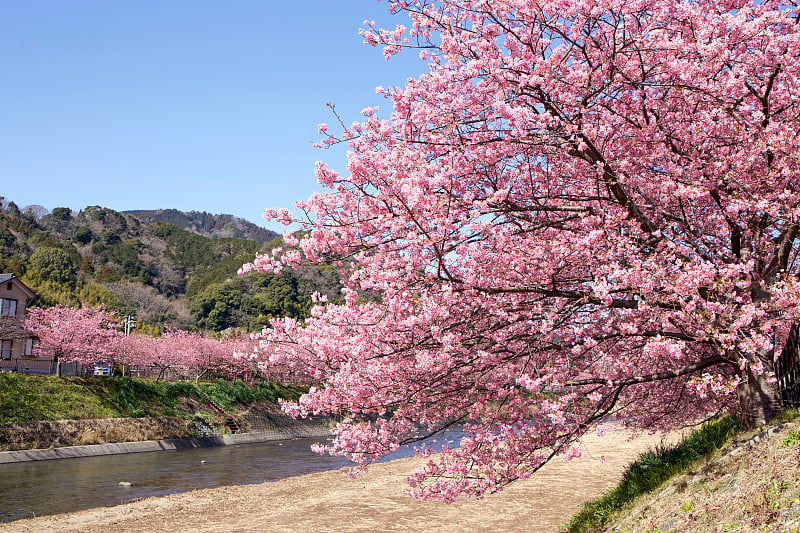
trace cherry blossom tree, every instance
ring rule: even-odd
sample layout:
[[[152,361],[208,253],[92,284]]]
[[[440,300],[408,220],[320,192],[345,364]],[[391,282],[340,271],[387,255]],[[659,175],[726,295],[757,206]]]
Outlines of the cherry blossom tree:
[[[263,356],[258,349],[258,341],[254,338],[248,335],[240,335],[226,338],[221,341],[224,351],[225,370],[227,375],[235,380],[238,376],[244,379],[254,379],[257,375],[261,375],[260,365],[263,361]],[[272,376],[267,373],[261,376],[269,380]]]
[[[131,364],[141,367],[150,368],[158,371],[157,380],[169,372],[198,380],[209,371],[222,368],[226,351],[218,340],[204,338],[200,332],[190,332],[168,328],[160,337],[153,337],[143,334],[136,334],[128,336],[125,340],[126,353]]]
[[[250,367],[255,366],[259,376],[266,381],[306,386],[310,386],[318,382],[309,370],[307,366],[298,358],[286,355],[292,353],[290,349],[289,353],[280,343],[274,342],[275,338],[271,329],[267,328],[261,333],[252,333],[250,343],[245,343],[236,350],[235,357]]]
[[[127,363],[134,367],[154,369],[158,372],[156,379],[159,380],[172,369],[177,370],[178,365],[172,347],[167,343],[162,341],[162,337],[154,337],[140,333],[135,333],[124,338],[124,344]]]
[[[86,364],[94,363],[99,359],[107,359],[114,361],[120,350],[122,334],[119,330],[119,323],[114,313],[106,311],[102,306],[90,308],[75,308],[59,305],[48,308],[35,307],[28,310],[25,322],[25,328],[35,334],[40,340],[40,354],[51,356],[55,362],[76,362]]]
[[[200,332],[190,332],[174,329],[169,329],[157,340],[162,347],[162,351],[166,353],[173,367],[177,369],[182,375],[192,377],[199,380],[202,375],[217,365],[218,356],[215,350],[209,348],[209,344]]]
[[[330,191],[295,205],[300,211],[269,210],[266,215],[288,223],[295,217],[310,232],[298,240],[286,233],[287,248],[257,257],[246,270],[275,271],[286,265],[344,257],[346,304],[316,306],[305,324],[283,319],[264,332],[263,342],[313,375],[320,385],[287,408],[294,414],[338,413],[345,417],[328,452],[345,454],[362,463],[462,421],[468,436],[409,479],[412,495],[452,501],[459,494],[478,496],[529,475],[552,457],[576,455],[583,434],[605,417],[617,417],[638,428],[665,429],[695,422],[722,409],[736,408],[749,426],[766,422],[780,407],[773,372],[774,348],[800,314],[799,247],[800,217],[800,9],[795,1],[621,0],[420,0],[389,2],[391,11],[408,13],[411,24],[384,31],[367,25],[363,39],[389,56],[415,48],[430,70],[401,88],[379,89],[394,108],[387,119],[373,108],[339,134],[320,124],[321,146],[349,142],[347,174],[340,174],[319,162],[315,174]]]
[[[228,347],[220,340],[205,337],[199,332],[188,332],[180,330],[172,330],[162,336],[162,340],[174,348],[174,357],[187,376],[192,376],[197,381],[210,372],[216,372],[224,374],[228,374],[234,360],[232,347]]]

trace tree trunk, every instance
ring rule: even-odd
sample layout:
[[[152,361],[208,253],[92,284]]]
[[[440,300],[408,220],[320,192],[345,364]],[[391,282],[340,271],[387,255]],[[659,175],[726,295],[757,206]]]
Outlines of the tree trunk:
[[[782,406],[780,391],[776,382],[768,383],[765,375],[755,375],[749,367],[740,373],[742,381],[737,387],[742,427],[747,429],[766,424],[781,410]],[[771,373],[773,365],[770,360],[768,369]],[[765,360],[765,370],[768,364]]]

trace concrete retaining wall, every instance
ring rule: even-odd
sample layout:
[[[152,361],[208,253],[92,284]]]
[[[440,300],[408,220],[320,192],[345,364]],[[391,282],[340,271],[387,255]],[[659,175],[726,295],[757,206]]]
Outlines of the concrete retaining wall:
[[[324,425],[301,424],[296,427],[289,427],[254,433],[246,433],[205,437],[102,444],[81,446],[73,446],[45,449],[37,449],[0,452],[0,464],[19,462],[121,454],[209,447],[242,444],[256,443],[297,438],[320,437],[330,436],[330,429]]]

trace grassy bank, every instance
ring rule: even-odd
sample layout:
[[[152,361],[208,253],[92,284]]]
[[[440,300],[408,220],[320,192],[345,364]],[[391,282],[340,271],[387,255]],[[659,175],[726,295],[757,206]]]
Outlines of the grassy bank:
[[[789,481],[778,465],[787,458],[775,458],[789,454],[791,466],[796,466],[797,448],[800,444],[800,430],[783,429],[785,436],[778,435],[771,440],[756,431],[741,432],[735,417],[725,416],[706,423],[683,440],[672,446],[661,446],[643,454],[627,468],[619,485],[595,500],[587,503],[572,519],[566,531],[570,533],[603,531],[613,523],[622,531],[705,531],[718,525],[726,531],[759,530],[772,531],[782,506],[800,505],[800,501],[786,495],[776,498],[773,493],[785,492],[790,485],[796,489],[796,475]],[[708,510],[699,511],[701,500],[703,506],[713,510],[731,506],[745,516],[734,529],[724,529],[735,510],[730,510],[727,516],[714,523]],[[790,408],[773,421],[775,430],[780,432],[781,422],[790,422],[798,420],[798,411]],[[639,514],[652,516],[662,514],[660,527],[637,522]],[[749,487],[754,494],[732,493],[738,485]],[[753,465],[752,472],[745,472],[744,465]],[[764,485],[762,492],[752,488]]]
[[[654,450],[644,453],[627,468],[619,485],[612,489],[596,500],[586,503],[580,512],[573,517],[567,530],[570,533],[581,533],[601,530],[613,516],[636,498],[655,490],[672,477],[682,472],[693,463],[707,456],[724,445],[739,429],[737,421],[730,415],[706,423],[680,442],[672,446],[659,446]]]
[[[63,377],[15,373],[0,373],[0,423],[21,423],[38,421],[177,416],[190,415],[194,409],[187,409],[187,404],[206,403],[209,399],[226,409],[235,409],[236,405],[263,402],[276,402],[279,398],[296,399],[303,391],[299,388],[261,382],[249,384],[220,381],[210,383],[170,382],[136,379],[124,377],[102,378]]]

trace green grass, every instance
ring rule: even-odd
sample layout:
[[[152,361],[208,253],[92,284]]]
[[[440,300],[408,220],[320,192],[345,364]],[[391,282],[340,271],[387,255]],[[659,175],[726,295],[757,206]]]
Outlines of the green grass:
[[[674,446],[658,445],[655,450],[646,452],[627,468],[619,485],[596,500],[585,504],[580,512],[573,517],[567,529],[568,533],[576,533],[596,531],[603,527],[615,513],[637,497],[657,489],[667,480],[683,471],[694,462],[707,456],[724,445],[740,428],[734,416],[726,416],[708,422]]]
[[[18,423],[43,420],[102,418],[120,416],[115,410],[105,405],[102,397],[94,393],[87,393],[87,383],[81,378],[61,378],[54,376],[29,375],[13,373],[0,373],[0,423]]]
[[[779,447],[787,447],[796,445],[800,440],[800,430],[792,430],[787,437],[782,440]]]
[[[782,409],[775,417],[770,423],[783,423],[796,422],[800,417],[800,410],[795,407],[787,406]]]
[[[279,398],[296,399],[304,391],[300,388],[260,382],[254,384],[232,383],[220,380],[215,383],[169,382],[125,377],[102,378],[64,377],[15,373],[0,373],[0,423],[20,423],[38,421],[130,417],[179,416],[191,413],[182,413],[181,408],[181,399],[192,399],[202,401],[208,397],[227,409],[235,405],[267,401],[274,402]]]
[[[221,380],[211,383],[198,383],[198,388],[204,396],[209,398],[225,409],[231,408],[236,404],[244,404],[260,402],[277,402],[278,398],[291,399],[297,399],[304,391],[301,387],[285,386],[264,382],[257,382],[251,385],[246,385],[240,381],[234,383]]]
[[[146,380],[123,377],[117,377],[109,380],[101,381],[101,385],[107,385],[107,390],[99,389],[98,393],[103,396],[104,404],[117,411],[123,416],[134,417],[161,416],[174,416],[180,414],[177,409],[179,398],[191,398],[198,399],[200,395],[193,384],[188,382],[170,382]]]

